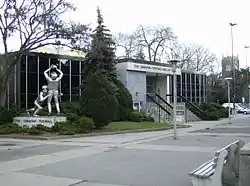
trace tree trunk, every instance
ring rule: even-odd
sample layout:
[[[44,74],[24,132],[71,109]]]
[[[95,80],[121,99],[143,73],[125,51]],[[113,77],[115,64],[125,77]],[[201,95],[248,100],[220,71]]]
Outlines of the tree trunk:
[[[0,106],[5,106],[6,100],[6,95],[7,89],[8,88],[4,87],[0,89]]]

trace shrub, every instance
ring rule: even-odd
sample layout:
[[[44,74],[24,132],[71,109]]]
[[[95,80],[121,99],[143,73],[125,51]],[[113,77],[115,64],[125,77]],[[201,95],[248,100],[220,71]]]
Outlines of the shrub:
[[[82,93],[83,93],[81,104],[82,108],[81,109],[84,115],[92,118],[95,124],[96,128],[101,128],[109,124],[114,118],[116,114],[118,107],[118,102],[115,95],[115,87],[113,83],[109,81],[107,77],[103,74],[102,73],[97,71],[97,72],[89,74],[87,77],[87,83]]]
[[[149,115],[148,115],[144,112],[140,112],[143,116],[142,121],[153,122],[155,121],[154,118]]]
[[[40,124],[33,127],[34,128],[35,128],[40,131],[49,132],[50,132],[53,130],[49,127],[47,127],[43,125]],[[32,127],[31,126],[31,128],[32,128]]]
[[[6,134],[19,133],[24,131],[24,129],[20,126],[16,124],[10,123],[8,124],[6,124],[0,125],[0,134]]]
[[[13,121],[13,117],[12,113],[8,111],[5,107],[0,106],[0,124],[9,123],[11,123]]]
[[[57,134],[64,135],[75,135],[76,133],[76,131],[75,130],[71,128],[71,129],[66,130],[62,131],[61,131]]]
[[[208,112],[207,114],[209,118],[209,120],[218,120],[220,118],[218,113],[216,112]]]
[[[95,127],[94,121],[91,118],[84,116],[80,118],[79,119],[76,124],[77,132],[78,133],[82,133],[91,132]]]
[[[55,123],[54,126],[53,125],[51,129],[53,133],[54,132],[55,132],[62,135],[72,135],[77,133],[77,129],[76,126],[71,123],[71,122],[68,121],[66,122]]]
[[[200,105],[200,108],[207,114],[201,118],[207,120],[218,120],[220,118],[224,118],[228,117],[228,110],[220,105],[221,104],[214,103],[210,103],[206,104],[204,103]]]
[[[75,113],[67,113],[66,116],[68,121],[75,122],[81,117],[77,114]]]
[[[132,111],[130,115],[129,120],[135,122],[142,122],[144,118],[144,117],[143,113],[136,111]]]
[[[146,116],[146,114],[143,119],[143,121],[154,122],[155,122],[154,118],[150,116]]]
[[[27,130],[27,133],[31,135],[40,135],[44,133],[44,131],[38,128],[36,127],[38,126],[33,126]]]
[[[133,104],[132,97],[130,93],[126,87],[118,80],[114,80],[116,81],[114,82],[117,88],[116,95],[117,100],[119,104],[118,107],[118,111],[117,115],[115,119],[117,121],[125,121],[129,120],[130,113],[132,112],[133,108]]]
[[[20,106],[12,104],[10,104],[9,111],[13,116],[13,117],[17,116],[21,113],[24,112],[24,109],[21,109]]]
[[[77,114],[79,114],[80,104],[78,103],[74,103],[62,102],[61,105],[61,112],[65,114],[72,113],[79,115]]]

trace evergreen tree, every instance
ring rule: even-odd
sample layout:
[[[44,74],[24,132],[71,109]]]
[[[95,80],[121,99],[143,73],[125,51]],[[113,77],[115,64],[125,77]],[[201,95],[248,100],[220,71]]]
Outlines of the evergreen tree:
[[[115,43],[112,38],[110,32],[103,23],[103,18],[98,7],[97,12],[98,15],[97,20],[98,25],[94,31],[93,30],[91,48],[86,56],[84,65],[82,87],[83,89],[81,101],[81,110],[84,115],[91,117],[94,121],[97,128],[107,125],[110,121],[115,120],[127,120],[132,110],[132,97],[127,89],[117,78],[115,64],[116,66],[115,51]]]
[[[128,121],[129,119],[130,113],[132,112],[133,108],[133,104],[132,97],[130,93],[126,87],[125,87],[123,83],[118,80],[115,80],[114,84],[116,85],[117,89],[116,94],[116,98],[119,103],[117,114],[115,118],[113,118],[117,121]]]
[[[107,29],[105,25],[99,8],[97,10],[97,21],[98,25],[94,31],[93,30],[91,48],[86,57],[84,70],[84,74],[87,76],[88,73],[97,71],[98,70],[103,73],[106,74],[109,80],[113,80],[116,79],[116,71],[115,64],[116,66],[115,53],[115,43],[112,38],[112,36],[109,29]]]
[[[96,128],[100,128],[105,126],[109,124],[114,118],[117,114],[118,104],[118,102],[115,95],[116,88],[114,84],[109,81],[107,77],[103,73],[99,71],[95,71],[90,73],[87,78],[87,83],[85,88],[83,91],[83,95],[81,101],[82,111],[84,115],[92,118],[95,124]]]

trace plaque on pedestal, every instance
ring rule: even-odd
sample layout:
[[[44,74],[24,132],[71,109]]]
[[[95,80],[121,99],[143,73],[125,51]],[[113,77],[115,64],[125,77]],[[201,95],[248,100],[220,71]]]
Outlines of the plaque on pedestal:
[[[48,127],[52,127],[55,123],[60,122],[65,122],[67,121],[66,117],[62,116],[37,116],[39,117],[30,116],[28,117],[24,116],[13,117],[13,123],[15,123],[21,126],[26,126],[30,127],[35,126],[40,124],[45,126]]]

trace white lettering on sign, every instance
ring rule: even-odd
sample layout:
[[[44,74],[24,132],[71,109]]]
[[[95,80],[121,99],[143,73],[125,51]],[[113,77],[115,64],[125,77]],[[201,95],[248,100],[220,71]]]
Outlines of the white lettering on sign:
[[[56,122],[65,122],[67,121],[66,117],[36,117],[38,118],[34,117],[17,117],[13,118],[13,123],[15,123],[22,126],[33,126],[40,125],[38,124],[44,125],[48,127],[52,127]]]
[[[172,73],[172,69],[171,67],[157,66],[155,65],[141,64],[129,62],[127,62],[127,70],[131,70],[140,71],[156,73],[168,74],[172,74],[173,72]],[[176,74],[181,74],[181,69],[177,69],[176,72]]]

